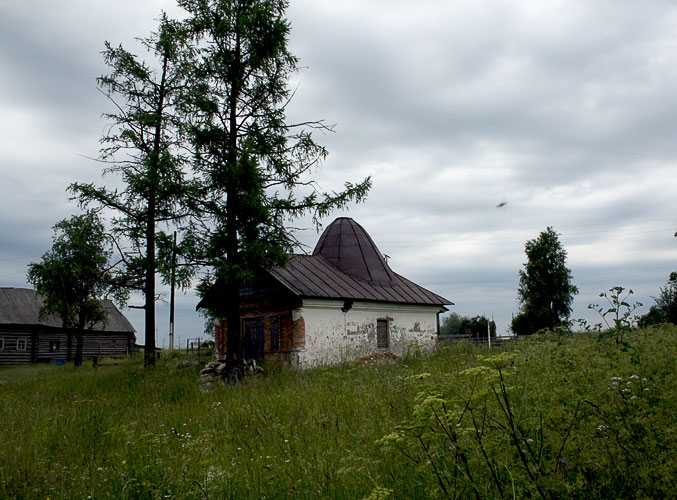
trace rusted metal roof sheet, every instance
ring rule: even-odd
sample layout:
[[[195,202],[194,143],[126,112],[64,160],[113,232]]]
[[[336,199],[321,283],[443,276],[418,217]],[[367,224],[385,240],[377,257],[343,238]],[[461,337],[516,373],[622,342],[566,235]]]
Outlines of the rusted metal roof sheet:
[[[451,305],[451,301],[428,290],[393,272],[369,235],[357,222],[350,218],[343,217],[337,219],[325,229],[318,242],[312,255],[293,255],[284,268],[275,268],[270,273],[273,277],[294,294],[304,297],[363,300],[412,304]]]
[[[451,301],[426,289],[389,270],[391,278],[388,282],[380,281],[359,279],[347,274],[335,266],[321,255],[293,255],[284,268],[275,268],[269,272],[278,282],[300,297],[313,298],[347,299],[414,304],[437,305],[441,306],[454,304]]]
[[[297,296],[315,298],[349,299],[412,304],[451,305],[451,301],[428,290],[393,272],[367,232],[352,219],[343,217],[337,219],[325,229],[318,242],[312,255],[293,255],[284,268],[275,268],[269,272],[277,281]]]
[[[363,228],[350,218],[338,218],[326,228],[319,240],[312,255],[292,255],[284,267],[276,267],[269,271],[269,275],[283,287],[297,297],[307,298],[346,299],[407,304],[434,305],[441,308],[445,305],[454,305],[451,301],[393,272],[371,238]],[[209,293],[200,302],[196,308],[209,307],[218,299],[214,293]]]
[[[37,325],[58,328],[62,328],[62,321],[52,314],[41,320],[38,315],[43,302],[40,296],[33,289],[15,288],[2,288],[0,290],[0,325]],[[93,330],[107,332],[134,332],[135,330],[128,320],[109,299],[100,302],[107,316],[107,322],[104,328],[101,324],[95,325]]]

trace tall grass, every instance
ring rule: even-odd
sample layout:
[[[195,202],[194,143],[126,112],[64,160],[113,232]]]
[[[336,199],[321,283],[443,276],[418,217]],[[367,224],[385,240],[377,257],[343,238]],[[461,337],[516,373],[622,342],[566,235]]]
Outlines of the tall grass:
[[[180,359],[164,359],[155,370],[144,370],[140,357],[117,365],[90,367],[25,366],[0,369],[0,498],[253,498],[507,498],[545,495],[554,498],[645,498],[674,491],[677,466],[674,457],[677,441],[677,403],[674,396],[677,327],[662,327],[633,333],[624,349],[587,335],[547,335],[492,350],[466,343],[441,347],[434,355],[374,364],[346,364],[338,367],[301,371],[274,368],[237,386],[218,384],[208,390],[201,389],[195,368],[180,368]],[[452,423],[457,434],[455,443],[448,432]],[[526,461],[521,459],[519,448],[526,448]],[[505,416],[506,400],[512,416]]]

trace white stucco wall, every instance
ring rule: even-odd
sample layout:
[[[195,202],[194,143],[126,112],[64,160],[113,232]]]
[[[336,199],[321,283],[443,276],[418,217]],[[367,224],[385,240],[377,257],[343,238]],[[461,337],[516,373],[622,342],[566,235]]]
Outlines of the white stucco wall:
[[[407,305],[355,301],[347,312],[343,312],[344,300],[335,300],[305,299],[301,308],[292,312],[293,320],[303,318],[305,325],[305,348],[294,353],[298,366],[305,368],[325,364],[333,364],[379,352],[390,352],[401,355],[409,349],[418,349],[422,351],[431,351],[435,347],[437,339],[437,314],[440,310],[439,306]],[[377,323],[379,319],[388,319],[389,347],[385,349],[378,349],[377,344]]]

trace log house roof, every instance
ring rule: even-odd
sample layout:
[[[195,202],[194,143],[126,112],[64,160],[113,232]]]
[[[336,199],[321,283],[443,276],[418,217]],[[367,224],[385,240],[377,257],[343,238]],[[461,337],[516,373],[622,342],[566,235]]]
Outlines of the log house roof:
[[[32,325],[55,328],[62,328],[62,320],[54,315],[48,315],[45,319],[40,319],[39,312],[43,301],[34,289],[0,287],[0,325]],[[102,306],[107,316],[107,322],[105,326],[98,324],[93,328],[94,331],[107,332],[136,332],[128,320],[117,308],[112,301],[106,299],[101,301]]]

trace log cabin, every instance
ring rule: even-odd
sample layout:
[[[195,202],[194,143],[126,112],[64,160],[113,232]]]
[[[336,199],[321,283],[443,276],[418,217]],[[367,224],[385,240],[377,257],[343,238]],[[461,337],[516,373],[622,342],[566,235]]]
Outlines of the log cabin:
[[[40,296],[32,289],[0,287],[0,364],[22,364],[42,362],[52,362],[66,360],[69,339],[71,343],[71,351],[74,356],[76,340],[74,332],[63,328],[61,320],[52,314],[41,319],[39,314],[42,303]],[[91,329],[85,331],[83,338],[83,357],[119,357],[133,352],[136,338],[133,326],[111,301],[106,299],[101,302],[107,317],[105,324],[97,324]]]

